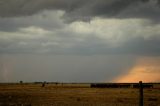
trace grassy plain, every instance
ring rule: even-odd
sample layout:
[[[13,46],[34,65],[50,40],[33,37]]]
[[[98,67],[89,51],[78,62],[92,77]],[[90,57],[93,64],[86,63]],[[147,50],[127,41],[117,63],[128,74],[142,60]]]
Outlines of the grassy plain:
[[[139,89],[133,88],[90,88],[90,84],[56,84],[46,84],[45,87],[42,87],[42,84],[0,84],[0,106],[138,106],[139,96]],[[144,89],[144,106],[160,106],[160,89]]]

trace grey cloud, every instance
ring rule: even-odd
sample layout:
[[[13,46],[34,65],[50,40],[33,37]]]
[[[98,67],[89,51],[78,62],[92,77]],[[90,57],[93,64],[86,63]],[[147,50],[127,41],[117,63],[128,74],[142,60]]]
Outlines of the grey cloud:
[[[159,23],[160,16],[159,18],[160,9],[159,0],[106,0],[66,0],[13,0],[1,0],[0,3],[0,30],[3,31],[15,31],[22,27],[37,26],[43,28],[43,29],[52,30],[55,28],[59,29],[65,26],[64,22],[83,21],[89,21],[95,17],[112,18],[147,18],[151,20],[156,23]],[[57,13],[56,14],[57,10],[63,10],[60,12],[65,12],[63,13]]]
[[[141,20],[113,20],[106,20],[101,19],[97,20],[94,20],[90,23],[81,22],[73,23],[65,25],[61,28],[54,28],[54,24],[50,30],[44,26],[39,26],[39,25],[32,27],[29,26],[21,29],[14,32],[0,32],[1,36],[0,37],[0,54],[46,54],[77,55],[94,55],[98,54],[102,55],[109,54],[117,54],[126,55],[128,54],[145,56],[159,56],[160,52],[159,43],[160,39],[159,34],[159,25],[151,24],[151,21]],[[44,21],[41,18],[38,22]],[[117,22],[118,26],[113,23]],[[127,24],[132,22],[132,25]],[[35,21],[31,20],[33,22],[33,26]],[[110,29],[110,24],[112,26]],[[51,19],[47,20],[50,21]],[[61,20],[58,21],[61,22]]]
[[[127,41],[128,42],[124,44],[123,47],[122,47],[118,50],[121,51],[131,54],[134,54],[146,56],[159,56],[160,52],[160,47],[156,45],[160,45],[160,38],[156,38],[145,40],[144,38],[138,37],[138,38]]]
[[[109,43],[107,44],[105,40],[97,38],[91,37],[89,37],[89,38],[79,44],[80,43],[75,43],[74,47],[66,49],[66,53],[68,50],[69,54],[73,54],[71,53],[77,54],[90,55],[99,54],[103,55],[108,54],[113,54],[117,55],[119,54],[124,55],[133,54],[131,55],[146,56],[159,56],[160,52],[160,47],[156,45],[160,45],[160,40],[159,38],[155,38],[153,39],[147,40],[141,37],[138,37],[134,39],[131,39],[125,42],[117,47],[111,47]]]
[[[107,43],[107,41],[98,37],[93,35],[91,36],[89,36],[81,41],[81,39],[79,42],[80,37],[78,38],[73,35],[71,37],[70,33],[66,33],[66,37],[60,36],[61,35],[55,37],[50,35],[49,35],[46,37],[39,38],[35,39],[27,39],[23,38],[19,39],[13,39],[8,41],[4,39],[0,39],[0,54],[44,54],[65,55],[112,55],[112,54],[117,55],[130,55],[128,54],[139,56],[159,56],[160,52],[160,47],[157,45],[160,45],[160,38],[145,39],[141,37],[137,37],[133,39],[130,39],[124,42],[118,46],[114,47],[112,47],[110,43]]]
[[[0,5],[0,16],[3,17],[9,17],[26,16],[31,15],[46,9],[59,10],[64,10],[65,12],[64,16],[63,16],[66,22],[69,22],[79,20],[87,21],[93,18],[98,16],[103,17],[107,17],[126,18],[149,18],[154,20],[159,18],[158,13],[159,15],[160,9],[159,0],[106,0],[66,0],[17,0],[1,0]]]
[[[135,64],[136,58],[145,56],[149,57],[156,56],[160,56],[160,34],[159,30],[160,26],[159,24],[160,0],[0,0],[0,81],[18,81],[16,80],[33,81],[37,80],[40,81],[55,81],[82,82],[109,81],[120,75],[128,72]],[[32,73],[38,73],[36,75]]]
[[[72,20],[75,16],[81,18],[87,16],[91,17],[98,16],[111,17],[116,15],[118,17],[124,16],[125,17],[129,16],[131,10],[132,11],[131,16],[136,17],[138,14],[152,17],[152,14],[155,16],[154,11],[158,13],[159,9],[157,2],[157,0],[152,1],[150,0],[112,0],[97,0],[93,1],[89,0],[88,1],[80,0],[71,0],[67,1],[61,0],[36,0],[32,0],[24,1],[26,0],[18,1],[19,0],[14,1],[10,0],[6,1],[2,0],[0,8],[1,12],[6,11],[5,14],[1,13],[0,24],[1,35],[0,42],[0,53],[36,53],[59,54],[79,54],[83,55],[96,54],[124,54],[147,55],[159,55],[160,53],[158,45],[159,45],[159,33],[158,31],[159,25],[155,25],[150,19],[150,21],[141,19],[142,20],[129,20],[123,19],[122,21],[118,20],[114,20],[106,21],[100,18],[99,22],[101,21],[106,23],[99,26],[96,26],[96,20],[91,20],[91,23],[76,23],[65,24],[62,19],[62,15],[67,21],[67,17]],[[7,10],[7,6],[11,5],[16,8]],[[60,9],[66,11],[46,10],[43,9]],[[10,16],[4,15],[12,11],[14,15],[10,14]],[[145,39],[145,36],[154,36],[150,39]],[[92,31],[86,32],[82,32],[85,28]],[[109,43],[115,40],[115,38],[119,40],[114,43]],[[16,10],[16,9],[21,7],[15,5],[20,5],[24,8]],[[100,27],[97,34],[96,28],[94,27]],[[115,26],[114,21],[121,26]],[[115,47],[112,47],[113,44],[120,45]],[[136,36],[135,31],[140,32]],[[82,24],[81,29],[77,26]],[[109,37],[113,37],[112,39],[103,37]],[[113,29],[108,26],[110,24],[113,28]],[[152,11],[147,12],[146,9],[150,10]],[[82,31],[76,32],[77,29]],[[36,8],[31,12],[32,8]],[[23,13],[27,13],[26,17]],[[124,38],[124,42],[120,43]],[[114,34],[110,34],[111,31]],[[51,7],[53,3],[53,8]],[[137,5],[137,8],[134,6]],[[88,27],[84,26],[88,25]],[[133,37],[135,33],[135,37]],[[25,11],[21,12],[18,11]],[[118,38],[116,37],[121,36]]]
[[[13,55],[0,55],[0,77],[0,82],[10,81],[15,82],[20,81],[18,80],[29,81],[52,81],[73,82],[95,82],[112,81],[112,79],[119,75],[127,72],[130,68],[134,66],[135,62],[135,58],[134,56],[106,55],[102,55],[82,56],[78,56],[74,55],[70,56],[62,55],[32,55],[26,54],[28,55],[15,55],[11,54]],[[116,61],[119,60],[123,60],[123,62]]]
[[[159,0],[139,0],[108,0],[110,1],[102,0],[98,0],[88,4],[84,5],[80,8],[77,8],[72,11],[68,11],[64,16],[65,21],[71,22],[73,21],[80,20],[84,21],[88,21],[95,17],[99,17],[116,18],[146,18],[150,19],[154,21],[159,21],[159,17],[160,18],[158,14],[160,13],[160,9]]]
[[[0,11],[1,17],[8,17],[25,16],[32,15],[43,10],[48,9],[54,9],[71,10],[69,9],[73,7],[75,8],[80,4],[82,4],[80,3],[85,1],[83,0],[66,0],[68,1],[64,0],[13,0],[15,1],[11,0],[1,0],[0,3]]]
[[[62,20],[60,20],[61,17],[63,13],[62,11],[44,11],[30,16],[22,17],[18,17],[10,18],[12,17],[4,18],[0,18],[0,30],[3,31],[9,32],[12,31],[16,31],[20,29],[18,28],[24,28],[28,27],[33,26],[41,28],[48,30],[59,29],[64,27],[66,25],[64,24],[63,24]]]

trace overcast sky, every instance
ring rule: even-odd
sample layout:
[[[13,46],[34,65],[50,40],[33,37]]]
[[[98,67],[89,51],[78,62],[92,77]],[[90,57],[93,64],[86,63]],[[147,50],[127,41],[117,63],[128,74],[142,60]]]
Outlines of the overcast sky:
[[[36,81],[83,82],[136,82],[140,80],[147,82],[160,82],[160,5],[160,0],[0,0],[0,82],[16,82],[22,80],[27,82]]]

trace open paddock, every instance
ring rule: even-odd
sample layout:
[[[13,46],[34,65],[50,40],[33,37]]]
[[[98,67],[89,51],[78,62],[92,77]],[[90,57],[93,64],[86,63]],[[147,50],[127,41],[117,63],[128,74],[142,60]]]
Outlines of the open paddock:
[[[23,84],[25,83],[21,84],[0,84],[0,106],[138,106],[139,98],[139,89],[135,88],[92,88],[91,89],[90,84],[84,83],[79,84],[73,83],[52,83],[46,84],[43,88],[41,83],[37,84],[29,83]],[[144,91],[144,102],[145,106],[160,106],[160,89],[156,88],[157,89],[151,88],[145,88]]]

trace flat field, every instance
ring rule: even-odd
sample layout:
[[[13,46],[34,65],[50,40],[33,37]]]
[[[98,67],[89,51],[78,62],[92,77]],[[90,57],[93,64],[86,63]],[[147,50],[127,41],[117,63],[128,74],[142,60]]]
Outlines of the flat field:
[[[133,88],[90,88],[90,84],[46,84],[45,87],[42,87],[42,84],[0,84],[0,106],[138,106],[139,98],[139,89]],[[160,106],[160,89],[155,89],[152,88],[148,89],[144,89],[144,106]]]

